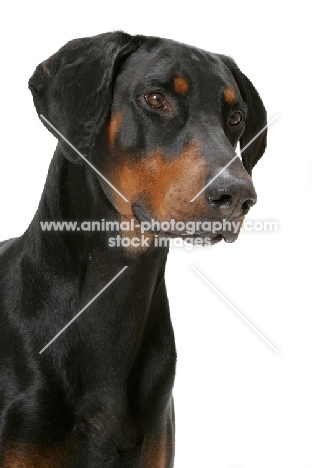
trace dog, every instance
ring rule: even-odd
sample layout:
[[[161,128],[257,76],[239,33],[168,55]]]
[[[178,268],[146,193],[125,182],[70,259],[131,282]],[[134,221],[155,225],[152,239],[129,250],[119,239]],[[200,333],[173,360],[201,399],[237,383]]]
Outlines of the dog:
[[[105,220],[119,223],[134,220],[137,227],[151,219],[163,222],[241,221],[257,200],[251,176],[252,169],[266,150],[266,130],[249,145],[250,140],[266,126],[266,112],[258,92],[230,57],[208,52],[167,39],[130,35],[119,31],[71,41],[37,67],[29,82],[36,110],[42,122],[58,140],[38,209],[27,231],[19,238],[0,243],[0,304],[2,331],[0,344],[1,468],[172,468],[174,463],[174,411],[172,395],[176,362],[176,351],[164,278],[168,248],[155,246],[155,239],[182,237],[186,234],[173,228],[165,233],[151,229],[145,233],[150,243],[143,246],[108,245],[109,232],[43,230],[41,222],[77,222]],[[233,242],[238,235],[225,230],[208,236],[211,244],[222,241]],[[208,234],[198,229],[191,238],[202,239]],[[238,142],[243,150],[241,159],[234,153]],[[116,233],[123,239],[134,234],[120,230]],[[73,319],[80,310],[83,315]]]

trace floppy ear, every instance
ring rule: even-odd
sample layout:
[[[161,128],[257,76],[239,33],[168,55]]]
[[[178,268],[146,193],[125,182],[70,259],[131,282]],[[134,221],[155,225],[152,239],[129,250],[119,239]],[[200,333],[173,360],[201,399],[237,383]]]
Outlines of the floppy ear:
[[[73,40],[63,46],[60,50],[38,66],[29,81],[29,85],[38,115],[44,116],[60,133],[86,157],[95,148],[106,119],[110,114],[114,80],[123,59],[138,48],[142,41],[142,36],[131,36],[122,32],[104,33],[94,37]],[[49,126],[47,122],[41,119],[45,126],[58,138],[64,154],[70,160],[77,163],[81,161],[80,156]]]
[[[229,57],[221,55],[220,57],[230,70],[237,84],[242,97],[247,106],[247,114],[245,124],[245,129],[240,139],[240,146],[242,150],[267,124],[267,116],[265,108],[261,99],[257,91],[251,82],[240,70],[234,61],[234,60]],[[249,174],[251,175],[252,169],[262,156],[266,148],[267,136],[267,129],[265,129],[242,153],[242,159],[244,166]]]

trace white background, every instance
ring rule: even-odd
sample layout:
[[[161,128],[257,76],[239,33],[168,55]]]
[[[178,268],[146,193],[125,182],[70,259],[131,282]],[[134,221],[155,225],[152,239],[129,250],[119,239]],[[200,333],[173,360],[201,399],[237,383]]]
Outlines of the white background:
[[[312,357],[311,282],[311,122],[310,25],[306,2],[197,2],[146,2],[136,1],[102,2],[90,0],[86,2],[30,1],[5,2],[1,8],[1,101],[0,240],[20,235],[27,227],[36,209],[56,142],[36,116],[27,83],[36,66],[70,39],[118,29],[128,32],[167,37],[215,52],[231,55],[257,88],[266,106],[269,118],[280,116],[270,127],[267,152],[255,168],[253,177],[258,194],[258,203],[248,216],[249,220],[274,220],[278,222],[278,231],[274,233],[243,232],[235,244],[219,244],[211,248],[196,248],[192,253],[176,247],[171,251],[167,271],[167,282],[178,351],[177,377],[174,391],[176,407],[177,435],[176,468],[312,468],[312,389],[311,366]],[[190,268],[195,265],[219,290],[234,305],[279,349],[278,355],[227,306]]]

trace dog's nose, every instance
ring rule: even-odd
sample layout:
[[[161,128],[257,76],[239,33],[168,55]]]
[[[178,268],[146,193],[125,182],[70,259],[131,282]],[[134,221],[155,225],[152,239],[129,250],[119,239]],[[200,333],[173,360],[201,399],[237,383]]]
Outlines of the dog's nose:
[[[257,196],[253,185],[251,179],[231,177],[227,175],[221,175],[210,184],[209,184],[205,192],[207,200],[216,215],[236,217],[241,217],[247,214],[251,207],[256,204]]]

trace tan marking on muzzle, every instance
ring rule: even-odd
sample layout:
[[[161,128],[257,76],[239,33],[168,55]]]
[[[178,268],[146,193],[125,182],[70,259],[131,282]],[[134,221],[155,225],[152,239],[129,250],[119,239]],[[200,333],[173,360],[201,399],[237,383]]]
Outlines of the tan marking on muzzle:
[[[177,214],[180,220],[190,219],[207,213],[208,205],[203,195],[197,198],[194,203],[190,203],[190,198],[204,186],[207,179],[208,172],[205,161],[200,154],[197,142],[191,142],[180,155],[173,157],[166,156],[162,150],[156,150],[145,155],[136,161],[128,155],[124,155],[124,163],[110,175],[110,179],[120,192],[128,199],[130,203],[125,202],[122,198],[117,195],[113,194],[113,203],[119,212],[127,216],[133,216],[131,203],[140,199],[159,219],[167,219]]]

